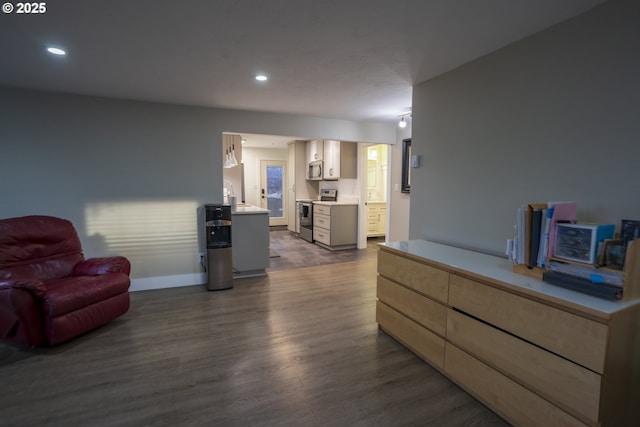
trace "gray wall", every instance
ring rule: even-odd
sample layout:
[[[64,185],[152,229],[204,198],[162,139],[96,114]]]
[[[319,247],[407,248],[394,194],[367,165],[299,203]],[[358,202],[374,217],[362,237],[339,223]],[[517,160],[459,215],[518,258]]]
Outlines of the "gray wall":
[[[392,124],[365,123],[309,117],[189,107],[32,91],[0,87],[0,173],[1,191],[0,218],[36,214],[46,214],[67,218],[76,225],[87,257],[118,253],[129,256],[133,266],[134,289],[201,283],[202,272],[198,259],[201,242],[200,230],[197,226],[198,209],[203,203],[222,203],[222,132],[227,131],[393,143],[396,129]]]
[[[619,224],[621,219],[640,219],[639,181],[640,133],[640,1],[613,1],[415,87],[413,102],[413,150],[422,156],[422,166],[412,171],[410,219],[410,237],[431,239],[498,254],[504,253],[506,239],[512,237],[516,210],[521,203],[574,199],[578,205],[578,220]]]
[[[403,139],[411,138],[411,131],[412,119],[408,118],[408,126],[403,129],[397,127],[396,145],[390,146],[391,151],[389,167],[390,178],[388,211],[387,222],[387,241],[407,240],[409,237],[409,229],[410,207],[411,194],[403,193],[399,190],[402,188],[402,161]],[[396,185],[398,189],[396,192]]]

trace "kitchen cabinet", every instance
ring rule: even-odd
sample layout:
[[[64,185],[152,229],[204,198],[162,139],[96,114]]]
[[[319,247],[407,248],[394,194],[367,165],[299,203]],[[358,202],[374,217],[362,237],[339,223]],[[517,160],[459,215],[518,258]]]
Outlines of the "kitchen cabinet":
[[[367,208],[367,237],[384,236],[386,232],[387,212],[386,202],[366,202]]]
[[[336,179],[340,178],[340,160],[341,154],[340,150],[341,146],[341,142],[334,140],[325,140],[324,147],[325,152],[324,161],[323,179],[328,180]]]
[[[324,140],[324,161],[323,180],[336,180],[340,178],[348,178],[353,179],[357,178],[357,144],[353,142],[340,141],[334,140]]]
[[[502,258],[425,241],[414,240],[381,245],[378,255],[377,301],[376,318],[380,328],[389,334],[514,425],[545,426],[549,425],[598,426],[635,425],[640,414],[636,403],[639,395],[640,349],[636,344],[640,339],[640,299],[625,301],[608,301],[560,288],[530,277],[513,273],[511,263]]]
[[[335,180],[342,178],[357,179],[357,143],[351,142],[332,140],[311,140],[306,143],[306,158],[308,163],[320,160],[323,161],[322,179],[326,180]]]
[[[313,238],[317,244],[331,250],[337,250],[357,248],[357,204],[344,204],[333,202],[313,202]]]
[[[308,163],[324,159],[324,140],[312,140],[307,142],[306,146],[307,154],[307,161]]]

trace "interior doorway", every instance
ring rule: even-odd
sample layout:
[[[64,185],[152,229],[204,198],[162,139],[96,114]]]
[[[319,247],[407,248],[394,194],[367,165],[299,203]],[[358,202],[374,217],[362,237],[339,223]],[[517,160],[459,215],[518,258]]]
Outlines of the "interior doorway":
[[[385,144],[379,144],[366,147],[366,195],[367,221],[366,234],[368,238],[373,237],[381,237],[387,235],[387,212],[388,190],[388,146]]]
[[[260,199],[261,207],[269,210],[269,226],[286,226],[288,222],[286,206],[286,170],[287,162],[279,160],[261,160],[260,163],[261,172],[260,177]]]

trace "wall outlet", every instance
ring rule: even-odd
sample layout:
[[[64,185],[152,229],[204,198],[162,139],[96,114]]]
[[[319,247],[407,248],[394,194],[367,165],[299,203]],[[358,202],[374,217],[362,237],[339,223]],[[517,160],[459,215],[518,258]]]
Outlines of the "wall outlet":
[[[204,272],[207,272],[207,266],[206,255],[204,252],[200,252],[199,255],[199,260],[200,266]]]

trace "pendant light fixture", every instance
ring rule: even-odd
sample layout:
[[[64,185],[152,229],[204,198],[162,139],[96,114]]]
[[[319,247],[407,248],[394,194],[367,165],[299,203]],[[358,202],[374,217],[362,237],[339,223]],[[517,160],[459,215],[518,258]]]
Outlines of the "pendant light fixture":
[[[230,149],[229,149],[226,136],[223,136],[223,143],[224,147],[225,159],[223,166],[225,168],[230,168],[232,167],[231,162]]]
[[[233,143],[232,146],[231,154],[230,167],[233,167],[238,166],[238,162],[236,157],[235,154],[235,143]]]
[[[223,168],[231,168],[239,165],[235,153],[235,143],[233,143],[233,136],[229,135],[223,135],[223,145],[225,156],[225,160],[223,164]]]

